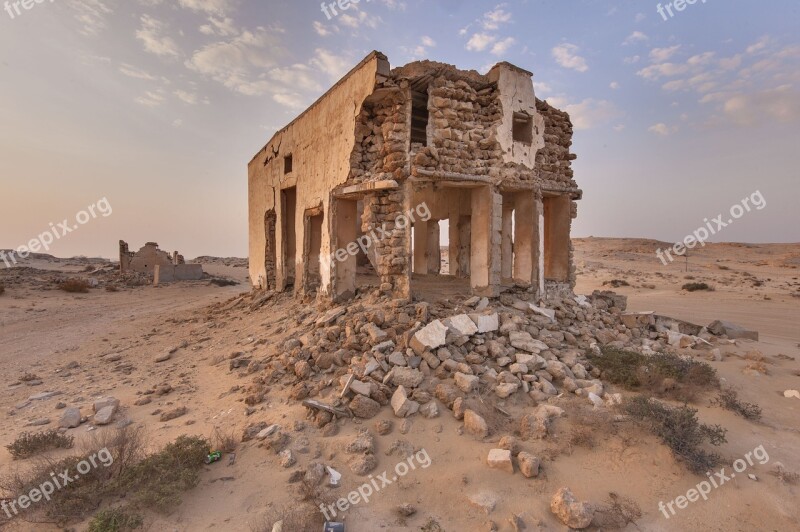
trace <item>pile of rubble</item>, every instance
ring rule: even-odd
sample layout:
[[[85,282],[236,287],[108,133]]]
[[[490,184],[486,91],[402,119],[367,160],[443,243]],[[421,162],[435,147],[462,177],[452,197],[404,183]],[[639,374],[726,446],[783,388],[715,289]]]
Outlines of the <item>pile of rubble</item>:
[[[297,319],[308,331],[283,343],[280,354],[249,370],[265,369],[259,378],[266,384],[289,382],[292,387],[290,395],[295,401],[324,396],[328,402],[307,401],[321,427],[337,416],[353,416],[365,419],[373,418],[383,406],[390,406],[401,419],[417,414],[432,418],[439,414],[439,402],[453,411],[457,419],[464,419],[466,431],[481,436],[481,421],[465,412],[465,400],[475,393],[493,394],[500,400],[524,397],[533,407],[565,392],[585,398],[599,408],[620,401],[619,394],[607,394],[599,373],[584,357],[587,352],[600,353],[600,346],[609,346],[646,353],[671,349],[671,330],[656,331],[647,320],[632,319],[625,312],[626,298],[608,291],[547,302],[547,309],[530,301],[531,295],[522,291],[491,300],[478,297],[434,305],[372,296],[323,312],[309,310]],[[541,428],[547,422],[531,421],[532,426]]]
[[[391,407],[398,419],[418,415],[429,418],[438,417],[442,404],[464,423],[463,431],[482,439],[491,432],[485,419],[470,407],[471,399],[493,397],[491,405],[516,404],[533,408],[519,420],[518,432],[525,439],[546,437],[550,421],[564,412],[547,401],[565,392],[583,398],[597,409],[620,403],[621,395],[607,392],[598,369],[587,360],[586,354],[602,354],[601,346],[631,350],[644,354],[671,352],[691,357],[719,352],[713,345],[727,341],[714,334],[735,330],[728,324],[705,328],[650,313],[626,313],[626,298],[612,292],[596,291],[590,296],[573,296],[536,305],[531,294],[520,289],[493,299],[474,297],[431,303],[388,298],[377,292],[361,294],[351,303],[324,311],[307,308],[296,319],[303,334],[281,341],[276,354],[263,360],[231,359],[231,369],[246,367],[260,385],[289,384],[289,397],[305,404],[317,426],[335,431],[334,417],[373,418],[385,407]],[[270,293],[254,295],[251,309],[257,309],[275,296]],[[674,338],[692,338],[690,345]]]

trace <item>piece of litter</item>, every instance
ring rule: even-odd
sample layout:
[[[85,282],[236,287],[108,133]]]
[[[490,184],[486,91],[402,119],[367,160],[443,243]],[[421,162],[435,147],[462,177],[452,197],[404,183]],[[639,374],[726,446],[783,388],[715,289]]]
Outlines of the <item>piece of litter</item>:
[[[342,476],[339,472],[335,470],[328,466],[326,466],[328,472],[330,477],[330,486],[334,487],[338,486]]]

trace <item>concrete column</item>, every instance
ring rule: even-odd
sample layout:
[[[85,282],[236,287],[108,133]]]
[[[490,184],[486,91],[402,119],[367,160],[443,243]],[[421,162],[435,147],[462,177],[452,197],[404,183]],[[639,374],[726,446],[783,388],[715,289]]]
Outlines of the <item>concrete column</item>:
[[[484,186],[473,189],[471,201],[472,208],[471,231],[471,285],[473,292],[480,294],[494,296],[499,293],[500,267],[500,237],[502,225],[502,198],[499,194],[495,194],[489,186]]]
[[[427,269],[429,273],[439,274],[441,269],[440,231],[438,220],[431,219],[427,223],[427,241],[426,245],[427,265]]]
[[[510,201],[504,201],[502,209],[502,224],[501,247],[502,262],[501,269],[501,278],[508,279],[512,277],[513,266],[514,262],[514,248],[512,234],[513,229],[514,205],[510,198],[503,198]]]
[[[414,273],[421,274],[428,274],[427,244],[428,238],[428,222],[420,220],[416,220],[413,227],[414,232],[413,269]]]
[[[536,240],[534,244],[534,252],[535,278],[537,281],[537,296],[540,300],[545,294],[545,261],[544,254],[545,231],[544,210],[542,198],[535,199],[535,218],[537,221],[535,236],[536,234]]]
[[[459,226],[459,212],[451,210],[450,213],[448,233],[449,231],[449,245],[448,249],[449,265],[449,275],[455,276],[457,277],[462,276],[459,258],[460,237]]]
[[[535,283],[534,268],[534,244],[538,239],[537,228],[538,222],[536,214],[536,203],[533,191],[518,192],[515,197],[516,210],[515,239],[515,245],[514,280],[524,283]]]
[[[332,214],[332,224],[335,237],[332,247],[333,256],[331,266],[334,283],[332,294],[335,300],[347,299],[355,294],[357,258],[349,253],[344,251],[351,242],[355,242],[358,237],[360,224],[357,201],[336,200],[336,207]],[[329,255],[325,260],[332,260]],[[338,253],[338,258],[336,252],[340,250],[344,250]]]

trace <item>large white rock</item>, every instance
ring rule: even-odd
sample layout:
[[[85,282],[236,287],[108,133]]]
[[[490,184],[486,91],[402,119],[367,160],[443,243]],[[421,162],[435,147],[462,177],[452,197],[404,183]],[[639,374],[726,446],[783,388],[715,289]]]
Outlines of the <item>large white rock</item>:
[[[414,414],[421,408],[418,402],[408,399],[406,391],[403,386],[399,386],[393,395],[391,401],[391,405],[397,417],[404,418]]]
[[[430,323],[415,333],[410,342],[410,346],[418,356],[427,350],[433,350],[445,344],[446,339],[447,327],[439,320],[435,320]]]
[[[447,319],[445,323],[454,333],[460,336],[471,336],[478,332],[478,327],[468,315],[464,314],[460,314]]]
[[[509,333],[509,340],[512,346],[516,348],[530,353],[539,354],[540,352],[548,349],[548,347],[545,343],[533,338],[528,332],[522,331],[513,331]]]
[[[500,449],[491,449],[488,454],[487,459],[487,463],[490,468],[502,470],[512,474],[514,473],[514,469],[510,450]]]
[[[499,328],[499,318],[497,313],[487,314],[482,314],[475,313],[468,315],[476,325],[478,329],[478,333],[484,333],[497,331]]]

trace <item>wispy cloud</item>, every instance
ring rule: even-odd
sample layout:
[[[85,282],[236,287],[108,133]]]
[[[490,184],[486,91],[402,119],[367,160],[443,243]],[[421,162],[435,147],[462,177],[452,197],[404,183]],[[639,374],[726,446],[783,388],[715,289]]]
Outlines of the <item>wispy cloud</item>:
[[[552,55],[556,62],[562,67],[575,70],[579,72],[586,72],[589,68],[586,61],[582,56],[578,55],[579,47],[573,44],[565,43],[552,48]]]

